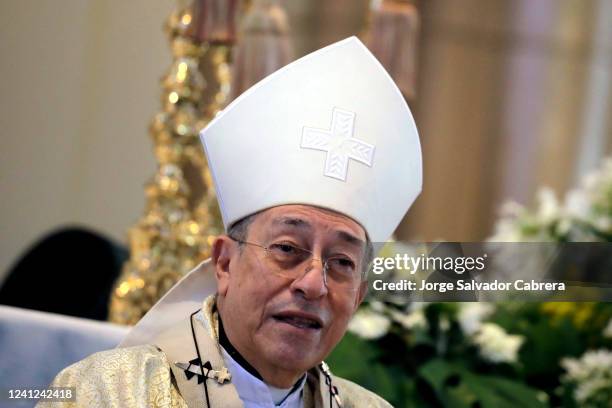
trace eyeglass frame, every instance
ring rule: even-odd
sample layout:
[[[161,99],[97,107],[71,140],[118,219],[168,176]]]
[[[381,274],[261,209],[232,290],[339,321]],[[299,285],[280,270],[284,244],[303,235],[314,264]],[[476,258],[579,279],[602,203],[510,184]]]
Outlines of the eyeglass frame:
[[[323,279],[325,287],[329,289],[329,286],[327,282],[328,264],[329,259],[337,259],[340,257],[334,256],[330,257],[324,260],[323,259],[314,257],[314,252],[310,250],[291,244],[287,243],[287,245],[304,252],[310,254],[309,259],[311,263],[314,260],[321,261],[322,265],[323,275]],[[248,241],[234,237],[230,235],[226,235],[231,239],[239,244],[243,244],[255,246],[261,248],[270,256],[271,254],[270,250],[270,246],[268,246]],[[350,261],[354,263],[354,261],[349,258]],[[359,274],[360,279],[363,274]],[[358,269],[356,266],[355,268],[356,272]],[[293,279],[297,279],[297,275],[296,277]],[[354,289],[357,290],[357,288]]]

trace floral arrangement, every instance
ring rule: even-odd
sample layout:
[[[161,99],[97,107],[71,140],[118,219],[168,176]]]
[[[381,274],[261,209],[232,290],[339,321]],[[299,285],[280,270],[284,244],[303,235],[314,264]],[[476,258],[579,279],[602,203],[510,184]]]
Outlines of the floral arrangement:
[[[612,407],[612,304],[559,302],[539,303],[512,302],[502,303],[437,303],[411,302],[378,293],[368,299],[350,322],[349,332],[329,358],[329,363],[337,374],[353,380],[377,392],[397,407]],[[490,242],[612,242],[612,159],[607,159],[601,168],[591,174],[561,202],[549,188],[539,191],[536,209],[531,210],[516,203],[506,204]]]
[[[512,302],[496,304],[475,302],[463,303],[412,303],[406,306],[371,300],[355,314],[349,326],[349,332],[328,360],[335,373],[353,380],[380,394],[397,407],[549,407],[606,407],[612,392],[612,365],[608,364],[612,355],[612,303],[577,303],[565,302],[531,303]],[[598,350],[600,365],[596,367],[591,364],[595,359],[588,356],[591,350]]]
[[[548,188],[541,189],[537,195],[537,206],[536,210],[530,210],[515,202],[509,202],[502,207],[502,216],[495,228],[495,232],[489,241],[502,242],[524,242],[531,241],[544,242],[548,241],[559,242],[612,242],[612,158],[607,158],[602,166],[585,177],[578,188],[570,191],[561,203],[553,191]]]
[[[587,408],[593,408],[609,406],[612,401],[612,354],[611,350],[601,349],[586,352],[580,359],[568,358],[563,359],[561,364],[567,372],[562,378],[562,382],[571,389],[576,402],[582,407]]]

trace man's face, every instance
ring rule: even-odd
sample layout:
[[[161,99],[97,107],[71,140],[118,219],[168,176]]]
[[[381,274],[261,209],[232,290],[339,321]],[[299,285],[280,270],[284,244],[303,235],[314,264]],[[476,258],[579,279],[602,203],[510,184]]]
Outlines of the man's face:
[[[321,259],[339,256],[346,256],[357,261],[356,274],[361,272],[366,239],[364,229],[350,218],[324,209],[302,205],[286,205],[269,209],[257,215],[248,228],[247,242],[268,246],[275,244],[285,244],[309,250],[313,253],[311,257],[297,266],[295,277],[291,278],[278,274],[276,269],[271,266],[270,257],[263,248],[249,244],[241,245],[226,237],[220,237],[213,250],[213,255],[218,283],[219,307],[229,340],[248,361],[266,378],[264,371],[304,372],[322,361],[339,341],[345,332],[350,318],[362,300],[366,289],[365,283],[358,282],[354,290],[334,290],[333,285],[324,283]]]

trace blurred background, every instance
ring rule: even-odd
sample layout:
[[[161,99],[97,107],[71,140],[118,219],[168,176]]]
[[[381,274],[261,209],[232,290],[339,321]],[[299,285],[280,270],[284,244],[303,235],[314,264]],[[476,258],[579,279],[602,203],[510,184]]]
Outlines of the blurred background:
[[[419,128],[424,156],[424,191],[397,234],[402,238],[480,240],[491,234],[499,205],[510,198],[529,205],[538,186],[547,185],[562,194],[593,168],[612,148],[611,82],[612,46],[612,3],[604,0],[503,0],[414,0],[420,21],[415,55],[415,91],[409,102]],[[68,224],[88,226],[124,243],[127,231],[143,211],[144,202],[143,185],[155,170],[155,159],[146,126],[160,106],[158,81],[172,59],[162,24],[177,4],[171,1],[26,1],[2,2],[0,15],[2,134],[0,154],[2,244],[0,248],[0,280],[14,260],[32,242],[55,227]],[[371,5],[366,0],[304,1],[278,1],[286,12],[294,58],[350,35],[364,34]]]
[[[489,234],[500,202],[511,198],[529,204],[538,185],[549,185],[561,194],[596,165],[612,147],[611,82],[612,46],[612,6],[609,1],[555,0],[537,1],[428,0],[415,2],[421,19],[416,58],[416,93],[410,104],[419,128],[424,154],[424,191],[398,235],[428,239],[480,240]],[[176,4],[166,1],[57,1],[25,1],[3,2],[1,15],[2,129],[2,245],[0,251],[0,274],[37,236],[66,223],[91,226],[120,241],[143,209],[143,183],[153,173],[155,164],[145,127],[160,105],[157,82],[170,60],[169,48],[160,26]],[[290,19],[290,37],[297,57],[347,36],[363,34],[370,2],[354,0],[294,2],[280,1]]]
[[[206,245],[219,227],[209,175],[200,169],[202,152],[194,135],[218,109],[260,78],[296,58],[348,36],[358,35],[380,59],[399,85],[415,117],[422,144],[424,164],[424,190],[395,235],[402,240],[480,241],[499,233],[500,207],[512,200],[527,208],[539,205],[526,236],[525,223],[515,222],[513,239],[567,240],[567,233],[558,231],[567,193],[582,185],[597,186],[598,201],[591,199],[593,218],[597,239],[612,240],[612,163],[601,169],[612,148],[612,0],[292,0],[195,1],[199,8],[186,12],[192,1],[20,0],[0,2],[0,121],[2,132],[0,148],[0,286],[0,303],[126,324],[131,324],[185,272],[206,256]],[[355,349],[375,360],[381,356],[367,352],[373,342],[396,355],[409,349],[422,354],[422,343],[391,343],[397,333],[417,333],[414,318],[436,346],[440,341],[440,323],[450,333],[459,330],[462,317],[475,312],[480,323],[486,317],[527,340],[525,354],[505,362],[535,362],[537,355],[557,350],[514,377],[551,395],[559,383],[562,356],[578,356],[594,345],[611,344],[600,335],[612,312],[606,305],[552,307],[528,306],[471,312],[458,307],[432,304],[432,309],[401,310],[411,321],[387,319],[386,329],[374,336],[356,329],[336,358],[358,359]],[[435,361],[431,367],[412,361],[413,369],[435,385],[434,373],[446,372],[443,382],[466,373]],[[376,381],[369,385],[396,402],[413,395],[418,383],[408,379],[404,391]],[[105,294],[93,300],[68,287],[78,282]],[[546,332],[573,339],[568,349],[545,341]],[[341,368],[339,373],[368,382],[357,365]],[[544,400],[532,390],[512,389],[511,393],[527,392],[525,405]],[[429,388],[448,406],[462,406],[441,390]],[[53,307],[35,301],[51,290],[57,298]],[[113,318],[108,306],[111,291],[115,298]],[[372,310],[389,318],[390,314],[374,304]],[[123,332],[109,336],[109,348]],[[471,346],[455,353],[478,352]],[[520,315],[533,325],[521,326]],[[548,186],[544,197],[537,192]]]

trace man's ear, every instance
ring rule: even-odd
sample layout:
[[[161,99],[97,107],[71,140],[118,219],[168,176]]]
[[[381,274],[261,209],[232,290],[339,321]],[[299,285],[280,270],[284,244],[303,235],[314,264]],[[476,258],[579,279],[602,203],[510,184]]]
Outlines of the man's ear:
[[[226,296],[225,295],[229,286],[230,270],[230,261],[235,249],[235,242],[225,235],[221,235],[215,239],[212,246],[211,257],[215,272],[215,277],[217,281],[217,293],[222,296]]]
[[[368,282],[366,281],[362,281],[360,285],[356,299],[353,312],[355,312],[361,303],[362,303],[366,296],[368,291]]]

